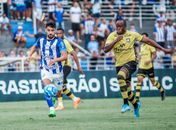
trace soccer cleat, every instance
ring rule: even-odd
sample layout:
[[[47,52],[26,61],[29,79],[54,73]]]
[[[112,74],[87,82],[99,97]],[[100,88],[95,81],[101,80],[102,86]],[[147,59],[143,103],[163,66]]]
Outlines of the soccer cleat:
[[[77,101],[73,101],[73,105],[74,109],[77,109],[81,101],[81,99],[79,97],[75,100]]]
[[[51,117],[56,117],[56,114],[55,110],[50,110],[48,116]]]
[[[122,106],[121,113],[126,113],[124,112],[130,111],[130,106],[127,104],[123,104]]]
[[[163,91],[159,94],[161,94],[161,100],[164,101],[165,99],[165,95],[166,97],[165,92],[166,91]]]
[[[141,103],[139,102],[137,102],[137,106],[138,105],[136,109],[134,109],[134,116],[135,118],[139,118],[140,115],[139,111],[141,106]]]
[[[59,105],[54,109],[57,110],[64,110],[64,106]]]

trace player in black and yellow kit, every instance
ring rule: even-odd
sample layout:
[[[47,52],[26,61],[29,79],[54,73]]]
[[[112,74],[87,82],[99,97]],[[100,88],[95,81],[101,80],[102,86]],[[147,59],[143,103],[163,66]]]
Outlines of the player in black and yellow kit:
[[[154,73],[153,62],[156,57],[156,48],[144,43],[142,45],[141,43],[140,50],[140,54],[139,67],[137,77],[136,95],[136,99],[139,100],[140,96],[140,93],[142,85],[143,80],[147,74],[147,76],[148,76],[153,86],[157,87],[160,91],[161,96],[161,100],[164,100],[165,98],[165,93],[164,89],[160,84],[159,82],[155,80],[154,75]],[[143,34],[144,37],[148,37],[148,34],[147,33],[143,33]]]
[[[79,104],[80,104],[80,98],[75,96],[66,86],[67,82],[67,78],[71,71],[70,55],[72,55],[74,60],[76,63],[78,71],[82,74],[83,72],[81,66],[80,66],[78,58],[75,51],[73,49],[71,45],[68,41],[68,40],[64,38],[64,30],[62,28],[58,28],[57,31],[57,33],[58,37],[62,38],[66,46],[67,51],[68,55],[68,56],[67,60],[62,63],[63,65],[64,80],[63,83],[64,83],[62,93],[66,95],[72,99],[73,101],[73,106],[76,110],[77,109]],[[57,110],[63,110],[64,108],[62,98],[62,94],[60,93],[58,93],[58,103],[56,108],[54,109]]]
[[[170,49],[166,49],[157,44],[156,42],[146,37],[144,37],[138,33],[126,30],[126,21],[121,19],[116,21],[116,31],[113,32],[109,35],[105,44],[104,51],[107,52],[111,50],[113,50],[115,57],[115,63],[117,75],[117,77],[119,84],[124,103],[122,106],[122,108],[121,112],[125,112],[129,110],[130,108],[128,102],[129,101],[133,104],[134,108],[134,115],[135,117],[139,117],[139,115],[140,103],[136,100],[134,95],[131,89],[130,83],[131,75],[135,72],[137,63],[136,62],[136,58],[135,54],[134,45],[135,41],[140,41],[151,45],[162,50],[167,53],[171,53],[172,52]]]

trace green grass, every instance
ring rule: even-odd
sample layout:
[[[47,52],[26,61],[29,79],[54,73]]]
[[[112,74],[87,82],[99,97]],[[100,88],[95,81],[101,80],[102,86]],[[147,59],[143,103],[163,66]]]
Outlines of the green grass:
[[[142,102],[141,115],[140,119],[133,119],[133,111],[126,113],[122,114],[120,113],[121,105],[121,99],[101,99],[83,100],[78,110],[74,110],[72,106],[72,102],[70,100],[64,101],[65,107],[65,111],[57,111],[57,118],[48,118],[48,109],[46,105],[45,101],[34,101],[18,102],[14,102],[0,103],[0,130],[176,130],[176,97],[167,97],[165,101],[163,102],[160,101],[160,98],[142,98]]]

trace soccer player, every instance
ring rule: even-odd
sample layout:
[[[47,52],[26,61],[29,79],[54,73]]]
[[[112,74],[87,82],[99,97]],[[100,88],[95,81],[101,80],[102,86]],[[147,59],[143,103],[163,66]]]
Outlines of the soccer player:
[[[155,77],[154,73],[153,62],[156,57],[156,49],[153,47],[147,44],[143,43],[142,45],[141,43],[140,50],[140,56],[139,67],[137,77],[136,95],[136,98],[139,102],[141,88],[142,86],[142,82],[146,75],[148,76],[153,86],[157,87],[160,91],[161,98],[162,102],[165,98],[165,93],[164,89],[160,84],[160,83],[156,81],[154,77]],[[144,37],[148,37],[148,34],[147,33],[143,33],[143,34]]]
[[[64,38],[64,30],[62,28],[58,28],[57,31],[57,35],[62,39],[63,39],[64,42],[66,46],[67,53],[69,54],[67,60],[64,61],[63,64],[64,82],[63,80],[64,85],[63,86],[62,93],[68,96],[70,98],[73,100],[73,106],[76,110],[77,109],[79,105],[81,100],[80,99],[80,98],[75,96],[66,86],[67,82],[67,78],[71,71],[71,65],[69,57],[69,55],[72,55],[74,60],[76,63],[78,70],[82,75],[83,73],[82,69],[81,67],[77,56],[75,51],[74,51],[72,47],[66,38]],[[63,100],[62,102],[63,97],[62,99],[62,94],[61,95],[59,91],[58,96],[58,104],[56,108],[54,109],[57,110],[62,110],[64,109]]]
[[[49,109],[49,117],[55,117],[56,115],[52,98],[57,95],[59,89],[59,91],[61,91],[63,84],[63,70],[62,61],[66,60],[67,58],[67,53],[65,45],[62,39],[60,38],[55,37],[55,24],[50,22],[51,23],[47,23],[46,26],[47,38],[40,38],[36,43],[31,49],[30,53],[29,58],[30,59],[37,48],[39,48],[41,55],[40,64],[41,74],[41,78],[45,87],[44,88],[44,92],[45,98],[47,102]]]
[[[121,19],[120,19],[116,21],[116,31],[112,32],[108,37],[104,48],[104,51],[107,52],[111,50],[113,50],[115,57],[115,63],[117,75],[117,77],[121,92],[124,102],[124,103],[121,110],[122,113],[127,111],[130,110],[129,103],[128,105],[128,100],[133,104],[134,108],[134,117],[139,117],[140,102],[137,102],[133,93],[131,90],[130,82],[131,76],[136,70],[136,64],[137,66],[135,53],[134,49],[134,45],[135,41],[140,41],[151,45],[162,50],[167,53],[171,53],[172,52],[170,49],[166,49],[157,44],[156,42],[146,37],[144,37],[138,33],[137,32],[133,32],[126,30],[126,21]]]

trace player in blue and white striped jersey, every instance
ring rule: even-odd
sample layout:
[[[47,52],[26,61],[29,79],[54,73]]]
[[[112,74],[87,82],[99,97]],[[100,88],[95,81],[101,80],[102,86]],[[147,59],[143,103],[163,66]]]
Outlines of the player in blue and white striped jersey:
[[[39,48],[41,57],[40,61],[41,77],[42,80],[45,87],[44,88],[44,92],[45,98],[50,109],[49,113],[49,117],[55,117],[56,115],[54,108],[54,105],[52,101],[52,98],[56,96],[58,90],[59,92],[62,88],[63,82],[63,70],[62,61],[66,60],[67,58],[67,53],[65,45],[62,39],[57,37],[55,37],[55,24],[53,23],[47,23],[46,26],[47,38],[40,38],[32,48],[30,53],[29,58],[30,59],[37,48]]]

